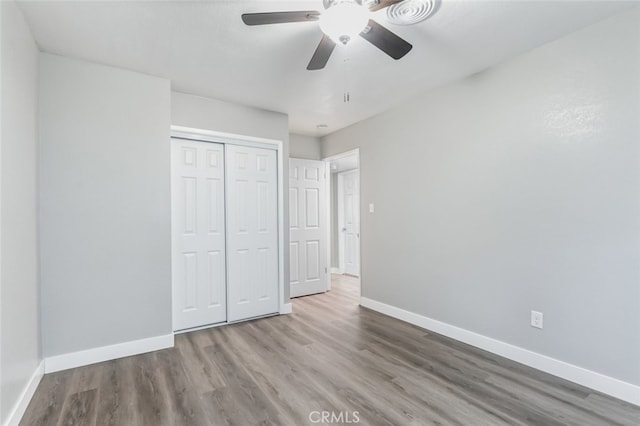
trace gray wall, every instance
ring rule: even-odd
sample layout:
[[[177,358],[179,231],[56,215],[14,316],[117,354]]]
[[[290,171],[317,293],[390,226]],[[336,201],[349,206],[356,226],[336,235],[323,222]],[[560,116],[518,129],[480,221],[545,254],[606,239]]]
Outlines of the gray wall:
[[[171,333],[170,216],[170,86],[167,80],[109,67],[42,53],[40,60],[40,163],[41,276],[44,356],[50,356]]]
[[[37,94],[38,50],[20,10],[13,1],[4,1],[0,3],[1,16],[1,79],[2,105],[0,138],[1,142],[1,215],[0,309],[1,313],[0,346],[0,423],[4,424],[41,361],[40,346],[37,225]]]
[[[362,296],[395,306],[635,384],[640,384],[640,119],[640,16],[637,8],[587,28],[469,78],[425,94],[414,101],[323,138],[323,157],[357,147],[361,148],[361,205],[376,204],[374,215],[362,207]],[[544,331],[529,326],[531,309],[544,312]]]
[[[291,133],[289,136],[290,148],[289,156],[292,158],[308,159],[313,160],[321,160],[321,152],[320,139],[316,137]]]
[[[284,238],[285,272],[284,276],[285,290],[283,297],[285,303],[289,302],[289,241],[288,194],[288,169],[289,147],[288,116],[284,114],[187,94],[172,92],[171,96],[172,118],[173,125],[230,133],[241,135],[275,139],[283,141],[284,185],[284,223],[285,229]]]

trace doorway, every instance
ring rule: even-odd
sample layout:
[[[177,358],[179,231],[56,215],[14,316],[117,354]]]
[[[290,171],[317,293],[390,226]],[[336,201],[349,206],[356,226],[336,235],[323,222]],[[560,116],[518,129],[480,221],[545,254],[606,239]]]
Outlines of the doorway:
[[[323,159],[330,170],[329,194],[330,252],[330,261],[333,280],[339,279],[341,275],[355,278],[348,281],[358,286],[358,295],[360,291],[361,264],[360,259],[360,167],[359,150],[357,149]]]

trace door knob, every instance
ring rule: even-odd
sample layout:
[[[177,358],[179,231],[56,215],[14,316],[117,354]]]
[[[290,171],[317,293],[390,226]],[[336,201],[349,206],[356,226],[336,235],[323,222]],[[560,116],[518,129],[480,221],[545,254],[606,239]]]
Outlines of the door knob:
[[[347,230],[347,228],[342,228],[342,232],[346,232]]]

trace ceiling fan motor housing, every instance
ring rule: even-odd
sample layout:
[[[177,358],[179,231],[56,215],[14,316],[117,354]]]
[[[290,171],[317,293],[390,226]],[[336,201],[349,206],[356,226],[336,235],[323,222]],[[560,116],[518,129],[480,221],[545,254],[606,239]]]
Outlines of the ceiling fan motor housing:
[[[345,45],[354,37],[361,33],[367,25],[369,21],[369,9],[364,7],[358,2],[354,0],[331,0],[332,4],[320,17],[320,29],[336,43],[340,43]]]

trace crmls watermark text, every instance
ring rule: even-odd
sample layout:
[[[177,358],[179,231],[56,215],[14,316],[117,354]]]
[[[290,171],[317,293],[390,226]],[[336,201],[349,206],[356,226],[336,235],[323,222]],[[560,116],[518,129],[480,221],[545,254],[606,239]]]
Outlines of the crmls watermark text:
[[[359,411],[348,412],[338,411],[340,412],[328,411],[311,411],[309,414],[309,422],[316,424],[354,424],[360,422]]]

